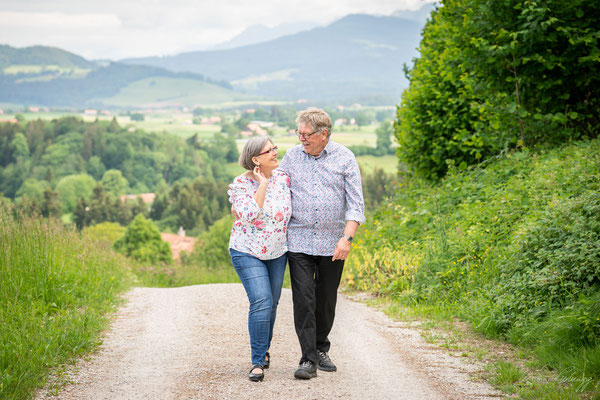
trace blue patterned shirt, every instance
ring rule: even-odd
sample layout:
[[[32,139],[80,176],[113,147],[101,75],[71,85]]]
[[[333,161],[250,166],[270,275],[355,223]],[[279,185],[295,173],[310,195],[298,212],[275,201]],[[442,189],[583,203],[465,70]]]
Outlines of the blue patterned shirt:
[[[354,154],[347,148],[330,140],[319,156],[315,157],[304,152],[302,145],[298,145],[288,150],[278,168],[290,176],[291,184],[292,215],[288,227],[288,251],[312,255],[329,256],[334,254],[335,246],[342,236],[348,220],[357,221],[360,225],[365,221],[364,204],[359,167]]]

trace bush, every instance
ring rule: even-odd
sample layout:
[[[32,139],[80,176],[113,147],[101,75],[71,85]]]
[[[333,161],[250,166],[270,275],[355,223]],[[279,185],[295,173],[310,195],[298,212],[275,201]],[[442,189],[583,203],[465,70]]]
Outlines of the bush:
[[[579,0],[568,2],[557,0],[532,0],[524,2],[516,0],[445,0],[440,8],[434,11],[423,32],[419,57],[408,74],[410,85],[403,95],[402,104],[397,113],[396,134],[399,144],[399,157],[413,167],[418,174],[429,179],[437,179],[445,175],[450,165],[462,167],[478,163],[509,147],[549,143],[556,145],[568,140],[597,136],[600,131],[600,119],[597,111],[600,106],[600,65],[598,51],[600,38],[595,27],[600,24],[600,10],[594,0]]]
[[[600,289],[600,196],[596,191],[561,201],[555,200],[548,205],[542,217],[533,223],[520,241],[520,245],[514,261],[503,266],[505,278],[501,282],[494,294],[495,299],[507,315],[504,319],[541,319],[553,309],[560,308],[577,301],[578,297]],[[600,336],[600,323],[595,329]]]
[[[143,215],[139,214],[134,219],[127,228],[124,235],[114,243],[114,249],[139,262],[150,263],[160,263],[170,264],[172,261],[172,255],[169,244],[162,240],[160,233],[151,220],[146,219]]]

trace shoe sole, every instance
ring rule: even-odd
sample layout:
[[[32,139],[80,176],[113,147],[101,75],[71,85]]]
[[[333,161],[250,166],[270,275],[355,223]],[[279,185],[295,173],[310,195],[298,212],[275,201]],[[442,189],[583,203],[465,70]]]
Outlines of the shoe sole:
[[[317,368],[322,371],[329,372],[335,372],[337,371],[337,367],[332,367],[334,368],[328,367],[323,367],[319,365],[317,365]]]
[[[298,373],[298,371],[297,370],[294,374],[294,377],[298,379],[309,380],[309,379],[317,377],[317,375],[316,371],[314,372],[309,373],[305,373],[305,371]]]
[[[249,377],[249,380],[253,382],[259,382],[263,381],[264,377],[264,374],[263,376],[253,377]]]

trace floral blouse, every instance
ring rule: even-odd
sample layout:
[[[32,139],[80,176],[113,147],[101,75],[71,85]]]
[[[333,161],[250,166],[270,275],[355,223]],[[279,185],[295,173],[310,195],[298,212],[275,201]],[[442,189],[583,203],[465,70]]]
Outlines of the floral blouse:
[[[232,228],[229,247],[238,251],[250,254],[262,260],[268,260],[280,257],[287,251],[287,225],[291,216],[291,205],[290,180],[287,174],[275,169],[269,179],[264,202],[261,210],[254,198],[260,182],[242,175],[236,177],[228,190],[229,200],[233,205],[237,215]]]

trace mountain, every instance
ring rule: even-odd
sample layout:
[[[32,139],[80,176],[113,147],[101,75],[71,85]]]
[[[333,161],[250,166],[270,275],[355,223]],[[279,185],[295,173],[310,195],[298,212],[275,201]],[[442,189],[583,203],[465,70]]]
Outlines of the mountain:
[[[6,45],[0,45],[0,68],[3,69],[12,65],[53,65],[66,68],[92,68],[94,64],[80,56],[74,54],[58,48],[41,46],[33,46],[25,48],[16,48]]]
[[[334,100],[369,98],[378,98],[389,105],[398,102],[401,92],[408,84],[402,72],[404,63],[410,63],[417,53],[423,23],[410,19],[357,14],[347,16],[327,26],[312,29],[261,43],[223,50],[189,52],[173,56],[127,59],[121,61],[128,64],[155,66],[177,72],[185,71],[205,74],[214,78],[229,81],[234,88],[258,95],[275,98],[287,99]]]
[[[316,24],[308,22],[298,22],[294,23],[283,24],[273,27],[269,27],[262,25],[254,25],[247,28],[239,34],[230,40],[213,46],[210,50],[218,50],[229,49],[263,42],[275,39],[284,36],[294,34],[298,32],[308,30],[314,28]]]
[[[0,103],[47,106],[88,107],[167,107],[202,104],[209,104],[249,99],[248,95],[234,92],[227,82],[215,81],[195,73],[174,72],[158,67],[125,64],[116,62],[93,62],[58,48],[39,46],[16,48],[0,44]]]

